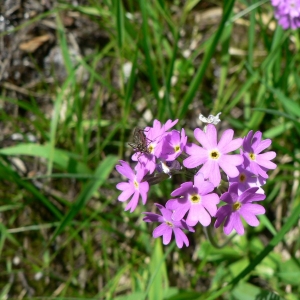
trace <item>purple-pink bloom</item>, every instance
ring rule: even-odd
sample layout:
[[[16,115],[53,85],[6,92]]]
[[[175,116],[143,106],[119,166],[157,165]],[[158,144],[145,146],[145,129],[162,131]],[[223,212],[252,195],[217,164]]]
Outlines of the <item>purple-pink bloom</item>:
[[[187,225],[191,226],[195,226],[199,222],[204,226],[208,226],[211,222],[211,216],[214,216],[217,211],[217,204],[220,202],[219,197],[216,193],[210,193],[214,190],[214,186],[211,182],[205,181],[203,175],[199,173],[194,176],[194,182],[187,182],[183,183],[180,187],[171,193],[171,197],[180,197],[175,199],[170,199],[166,204],[166,208],[170,209],[174,211],[172,216],[173,220],[178,221],[182,219],[188,211],[189,212],[186,221]]]
[[[194,229],[186,224],[185,220],[176,221],[172,220],[172,211],[159,204],[155,203],[156,206],[160,211],[162,215],[157,214],[148,212],[144,213],[146,216],[142,219],[146,222],[161,222],[162,224],[155,228],[153,232],[153,237],[155,238],[163,236],[163,244],[166,245],[170,243],[172,237],[172,233],[174,233],[176,242],[178,248],[182,248],[184,243],[187,246],[189,246],[189,241],[186,235],[182,230],[185,229],[191,232],[194,232]]]
[[[230,177],[236,177],[239,173],[237,166],[243,164],[243,157],[238,154],[228,155],[228,153],[237,149],[242,145],[243,140],[239,138],[233,140],[234,131],[231,129],[225,130],[218,144],[217,141],[217,131],[214,125],[208,123],[206,133],[197,127],[194,131],[194,135],[196,139],[203,147],[201,147],[193,143],[187,144],[185,150],[190,156],[183,161],[184,166],[188,168],[195,168],[203,164],[203,165],[199,171],[203,174],[205,179],[209,178],[209,181],[213,183],[215,187],[219,185],[221,180],[221,176],[219,168],[222,168],[225,173]]]
[[[146,127],[144,131],[147,143],[147,152],[145,153],[137,152],[132,155],[132,160],[138,161],[137,168],[141,168],[145,167],[151,174],[154,172],[156,165],[156,158],[160,158],[162,147],[162,142],[165,136],[166,132],[178,122],[178,120],[173,121],[169,120],[163,125],[159,121],[155,119],[153,123],[153,127]]]
[[[256,175],[252,172],[251,172],[249,168],[245,168],[244,165],[242,165],[237,167],[239,171],[239,175],[236,177],[230,178],[228,177],[229,184],[238,183],[238,193],[239,195],[245,191],[246,190],[252,187],[258,187],[258,189],[256,193],[264,194],[264,190],[260,187],[266,183],[266,179],[260,176],[261,175]]]
[[[180,134],[180,132],[176,130],[172,130],[172,131],[166,134],[163,140],[161,153],[160,158],[164,159],[167,161],[172,161],[176,159],[182,152],[187,142],[187,136],[185,135],[185,131],[186,130],[182,129]]]
[[[281,25],[283,29],[287,29],[290,28],[295,29],[300,28],[300,0],[271,0],[271,4],[272,4],[275,10],[275,17],[278,21],[279,25]]]
[[[244,235],[244,228],[241,219],[241,217],[251,226],[255,227],[259,225],[259,221],[255,215],[265,214],[265,209],[262,205],[251,203],[254,201],[260,201],[265,199],[266,195],[255,193],[259,189],[256,187],[250,188],[242,193],[241,195],[238,195],[238,183],[233,183],[229,188],[228,192],[224,193],[220,198],[220,199],[228,204],[219,208],[216,214],[216,221],[214,225],[216,229],[225,221],[223,230],[226,235],[229,235],[234,228],[239,235]]]
[[[241,150],[241,154],[243,155],[244,159],[244,163],[245,167],[249,167],[251,171],[256,175],[260,175],[264,178],[268,178],[266,171],[269,169],[274,169],[278,166],[276,164],[270,161],[276,157],[276,153],[273,151],[266,152],[262,154],[260,153],[270,146],[272,142],[270,139],[262,140],[262,133],[258,130],[254,135],[252,129],[248,134],[243,141],[243,150]]]
[[[147,195],[149,188],[148,182],[142,181],[144,176],[146,175],[147,171],[146,169],[137,169],[136,173],[132,170],[127,162],[120,160],[120,165],[116,165],[116,170],[122,175],[128,178],[130,182],[121,182],[116,185],[116,188],[122,191],[117,200],[124,202],[131,198],[124,211],[130,210],[130,212],[133,212],[137,206],[140,195],[144,206],[147,200]]]

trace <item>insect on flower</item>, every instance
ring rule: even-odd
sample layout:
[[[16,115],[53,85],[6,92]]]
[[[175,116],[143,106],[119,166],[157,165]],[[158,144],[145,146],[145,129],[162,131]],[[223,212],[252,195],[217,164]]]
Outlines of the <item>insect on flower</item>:
[[[128,145],[133,148],[133,149],[135,152],[139,152],[139,157],[144,153],[150,153],[148,147],[149,145],[152,141],[147,138],[144,132],[144,129],[137,127],[134,129],[133,138],[133,142],[129,142]]]

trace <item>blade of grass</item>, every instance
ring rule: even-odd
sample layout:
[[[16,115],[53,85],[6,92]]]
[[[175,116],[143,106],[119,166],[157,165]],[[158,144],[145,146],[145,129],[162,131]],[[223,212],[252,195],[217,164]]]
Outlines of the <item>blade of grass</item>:
[[[186,113],[189,105],[192,101],[203,79],[205,72],[212,57],[219,41],[222,35],[223,30],[225,26],[225,24],[229,19],[230,15],[231,15],[235,0],[229,0],[224,2],[224,10],[221,22],[212,42],[207,46],[202,63],[191,83],[187,92],[184,97],[182,101],[183,103],[181,109],[178,110],[179,113],[178,116],[181,120]]]
[[[143,31],[142,43],[144,51],[146,62],[146,64],[152,89],[155,97],[158,102],[158,111],[161,111],[161,100],[160,102],[158,83],[157,77],[155,71],[156,71],[156,67],[155,62],[151,57],[151,52],[152,52],[150,40],[150,33],[148,25],[148,15],[147,10],[150,9],[146,6],[148,6],[148,2],[143,0],[139,0],[142,16],[143,21],[142,22],[142,33]]]
[[[28,191],[40,201],[45,207],[49,209],[49,210],[57,219],[61,219],[62,215],[60,211],[41,193],[35,188],[32,184],[22,180],[19,175],[8,166],[4,165],[2,161],[0,161],[0,168],[2,168],[7,176],[7,180],[8,180],[15,183],[16,184],[20,187],[25,189]]]
[[[113,156],[107,156],[99,165],[94,174],[95,178],[89,181],[82,190],[75,202],[72,206],[69,211],[64,217],[61,222],[60,226],[56,229],[53,235],[48,244],[49,244],[70,224],[74,218],[81,210],[86,203],[90,200],[93,195],[97,190],[106,180],[112,169],[115,165],[117,161],[117,157]]]
[[[52,158],[53,163],[61,169],[65,171],[69,172],[73,174],[90,174],[92,173],[88,166],[84,164],[79,161],[79,156],[67,151],[59,149],[54,148]],[[50,159],[50,149],[51,145],[49,144],[44,145],[40,145],[30,143],[26,144],[21,144],[14,146],[0,149],[0,154],[5,155],[11,156],[18,155],[24,155],[40,157],[44,158],[48,160]],[[45,176],[51,176],[50,174]]]
[[[149,295],[151,288],[151,287],[154,282],[157,275],[160,271],[160,269],[162,265],[165,261],[167,257],[171,252],[174,249],[175,245],[175,241],[173,241],[169,246],[163,257],[162,256],[159,262],[157,262],[155,270],[152,274],[150,279],[145,293],[144,298],[146,300]]]

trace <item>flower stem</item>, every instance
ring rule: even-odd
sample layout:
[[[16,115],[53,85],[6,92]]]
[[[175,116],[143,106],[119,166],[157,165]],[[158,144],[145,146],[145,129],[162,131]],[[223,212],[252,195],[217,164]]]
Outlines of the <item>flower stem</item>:
[[[211,225],[207,226],[209,227],[203,227],[204,232],[207,238],[215,248],[220,249],[226,246],[236,235],[236,234],[233,235],[223,243],[222,244],[218,244],[215,240],[213,236],[213,232],[212,231],[213,229]]]

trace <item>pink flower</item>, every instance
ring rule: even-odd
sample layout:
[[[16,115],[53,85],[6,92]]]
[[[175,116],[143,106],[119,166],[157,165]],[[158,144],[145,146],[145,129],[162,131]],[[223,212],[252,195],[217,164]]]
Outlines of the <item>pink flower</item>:
[[[194,232],[194,229],[186,224],[185,220],[176,221],[172,220],[172,211],[159,204],[155,203],[156,207],[158,207],[162,215],[160,215],[148,212],[144,213],[146,216],[142,219],[146,222],[161,222],[162,224],[155,228],[153,232],[153,237],[155,238],[163,236],[163,244],[166,245],[170,243],[173,232],[174,233],[176,242],[178,248],[182,248],[184,243],[187,246],[189,246],[189,241],[185,233],[181,230],[185,229],[191,231],[189,232]]]
[[[182,219],[188,211],[189,212],[186,221],[187,225],[191,226],[195,226],[199,222],[204,226],[208,226],[211,222],[211,216],[214,216],[217,211],[217,205],[220,201],[218,195],[214,193],[210,193],[214,190],[213,184],[204,180],[203,175],[200,173],[194,176],[194,182],[186,182],[182,184],[179,188],[172,192],[171,197],[181,197],[177,199],[173,199],[169,200],[166,204],[166,208],[170,209],[174,211],[172,216],[173,220],[178,221]]]
[[[144,132],[146,139],[147,145],[147,152],[141,153],[142,152],[137,152],[132,156],[132,160],[138,161],[137,168],[143,169],[143,167],[149,170],[150,174],[154,172],[156,165],[156,158],[160,158],[161,153],[162,149],[162,143],[166,132],[178,122],[178,120],[173,121],[169,120],[163,125],[158,120],[154,120],[153,127],[146,127]]]
[[[243,151],[240,151],[244,158],[244,163],[245,167],[249,167],[252,173],[262,176],[264,178],[268,178],[266,171],[269,169],[274,169],[278,166],[276,164],[270,161],[276,157],[276,153],[273,151],[271,151],[261,154],[261,152],[271,145],[272,141],[270,139],[262,140],[262,132],[258,131],[253,135],[252,129],[244,139],[243,144]]]
[[[295,29],[300,28],[300,0],[271,0],[272,5],[274,6],[275,12],[275,17],[278,21],[279,25],[284,29],[286,29],[290,28]]]
[[[258,204],[253,204],[252,201],[260,201],[265,199],[266,195],[255,193],[259,189],[256,187],[250,188],[244,192],[240,195],[238,195],[238,183],[233,183],[229,188],[228,192],[223,194],[220,199],[228,204],[219,208],[216,214],[217,219],[214,226],[218,228],[223,222],[225,219],[224,228],[224,234],[229,235],[234,228],[239,235],[244,235],[244,228],[241,219],[242,216],[249,225],[254,227],[259,225],[259,221],[256,216],[265,213],[264,207]]]
[[[228,155],[226,154],[237,149],[242,145],[243,140],[240,138],[232,140],[234,132],[232,129],[225,130],[218,144],[217,141],[217,131],[214,125],[208,123],[206,133],[197,127],[194,131],[194,135],[196,139],[203,147],[201,147],[195,144],[187,144],[186,149],[186,153],[191,155],[183,161],[184,166],[188,168],[195,168],[203,164],[203,165],[199,171],[203,174],[205,179],[209,178],[209,181],[213,183],[215,187],[219,185],[221,180],[220,167],[230,177],[236,177],[239,173],[237,166],[243,164],[243,158],[240,154]]]
[[[143,178],[148,170],[144,169],[139,169],[136,173],[132,170],[127,162],[120,160],[120,165],[116,165],[116,170],[122,175],[128,178],[130,182],[123,182],[116,184],[116,188],[122,191],[117,200],[124,202],[131,198],[124,211],[130,210],[130,212],[133,212],[137,206],[139,198],[141,195],[144,206],[147,200],[147,195],[149,188],[148,182],[142,182]]]
[[[263,194],[264,194],[264,190],[260,187],[266,183],[266,179],[265,179],[259,175],[255,175],[253,172],[251,172],[249,168],[246,168],[242,165],[237,167],[240,173],[239,173],[238,177],[228,178],[230,185],[234,183],[238,183],[238,193],[239,195],[248,189],[252,187],[258,187],[258,189],[256,193]]]
[[[160,158],[162,158],[166,160],[167,161],[172,161],[176,159],[182,152],[187,142],[187,137],[185,134],[185,132],[183,128],[180,135],[180,132],[176,130],[172,130],[172,131],[166,134],[163,140],[161,153]]]

